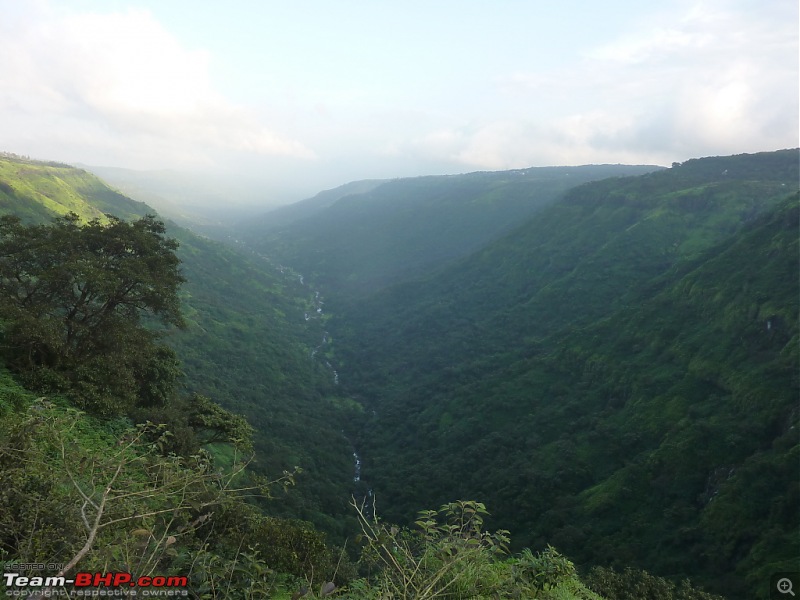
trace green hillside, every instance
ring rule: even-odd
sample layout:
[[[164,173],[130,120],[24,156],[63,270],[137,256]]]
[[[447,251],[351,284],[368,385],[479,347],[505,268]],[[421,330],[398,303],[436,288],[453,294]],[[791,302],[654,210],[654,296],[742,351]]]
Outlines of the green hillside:
[[[576,167],[535,168],[498,172],[481,172],[462,175],[399,179],[386,182],[358,182],[321,194],[317,197],[270,213],[243,226],[242,233],[253,247],[296,269],[325,290],[358,295],[422,274],[447,262],[468,255],[516,226],[571,187],[591,180],[649,172],[659,168],[650,166],[595,165]]]
[[[180,295],[187,329],[170,332],[166,339],[181,359],[186,390],[206,395],[233,411],[245,415],[255,428],[256,460],[251,469],[259,474],[275,474],[299,466],[304,470],[297,493],[277,499],[271,506],[271,513],[313,520],[343,540],[347,528],[356,524],[347,503],[352,487],[353,462],[351,444],[342,432],[351,418],[351,405],[335,401],[336,393],[329,367],[308,357],[324,335],[320,320],[305,321],[303,316],[314,304],[314,294],[289,273],[283,274],[259,256],[242,253],[171,224],[167,233],[181,243],[177,251],[185,281]],[[55,216],[75,212],[85,221],[95,218],[106,219],[105,212],[130,220],[154,212],[149,206],[123,196],[86,171],[61,164],[33,161],[11,156],[0,157],[0,214],[14,214],[30,222],[48,222]]]
[[[268,231],[273,231],[287,226],[297,221],[315,217],[330,207],[342,198],[369,193],[387,181],[383,180],[360,180],[345,184],[336,188],[322,191],[311,198],[276,208],[260,216],[249,219],[247,223],[241,223],[241,228],[259,236]]]
[[[108,524],[80,566],[100,568],[133,551],[170,574],[191,571],[196,591],[225,582],[235,593],[289,594],[297,582],[276,573],[330,572],[345,597],[414,597],[444,576],[456,597],[593,598],[573,566],[551,544],[578,562],[588,585],[610,600],[648,593],[654,598],[711,598],[678,582],[687,577],[731,599],[763,598],[770,574],[794,569],[799,557],[798,378],[798,152],[790,151],[693,160],[635,177],[613,177],[568,188],[562,169],[354,184],[284,212],[262,247],[229,248],[169,224],[165,234],[178,240],[183,283],[178,296],[185,328],[126,333],[123,320],[99,321],[91,362],[46,359],[53,369],[26,371],[16,342],[32,332],[34,350],[59,327],[59,318],[27,316],[12,289],[38,290],[16,276],[19,262],[5,262],[2,335],[21,380],[0,371],[0,484],[14,493],[0,495],[0,559],[25,560],[78,555],[85,539],[78,508],[84,502]],[[0,211],[37,224],[71,212],[100,224],[83,229],[67,218],[53,236],[4,221],[3,234],[41,236],[31,247],[4,240],[9,254],[47,268],[37,281],[61,285],[59,261],[80,273],[98,245],[143,227],[157,237],[158,223],[138,218],[150,211],[77,168],[3,156]],[[226,474],[248,447],[247,425],[196,393],[248,418],[256,453],[241,486],[277,477],[299,465],[293,490],[250,505],[230,494]],[[358,566],[332,549],[311,525],[278,517],[304,518],[342,542],[360,530],[365,549]],[[83,487],[109,481],[120,488],[105,517]],[[376,521],[348,500],[370,490],[387,522]],[[181,390],[168,391],[179,364],[153,344],[162,339],[175,351],[183,374]],[[149,481],[154,468],[183,492],[138,487]],[[58,245],[81,230],[95,242]],[[133,420],[167,424],[169,436],[153,425],[132,429]],[[121,374],[139,386],[120,395]],[[388,524],[412,522],[422,537]],[[319,284],[326,303],[306,284],[300,274]],[[203,520],[205,501],[217,507],[207,526]],[[121,270],[86,269],[101,280]],[[354,481],[354,449],[361,459],[360,481]],[[119,214],[139,225],[132,227],[105,215]],[[35,248],[55,250],[37,258]],[[586,168],[593,178],[605,168]]]
[[[246,416],[255,429],[256,471],[264,475],[302,467],[298,489],[270,504],[271,513],[310,520],[341,540],[355,524],[347,503],[353,488],[353,446],[343,432],[361,407],[341,400],[329,366],[311,354],[325,336],[323,320],[303,317],[315,308],[314,294],[291,273],[282,274],[258,255],[249,255],[184,231],[173,230],[181,245],[178,252],[186,279],[183,289],[184,312],[188,328],[169,337],[183,363],[187,388],[214,398],[227,408]]]
[[[640,177],[602,181],[579,186],[506,237],[446,269],[359,300],[333,298],[331,324],[344,386],[374,413],[359,441],[365,475],[391,519],[409,519],[420,498],[479,497],[495,508],[496,525],[514,530],[521,545],[552,543],[588,564],[635,565],[668,577],[688,576],[732,598],[764,597],[769,574],[798,562],[797,396],[798,240],[797,202],[798,154],[792,151],[695,160]]]
[[[29,221],[39,221],[71,212],[78,214],[82,219],[103,218],[104,213],[110,213],[124,219],[134,218],[144,215],[149,209],[144,203],[134,201],[111,189],[86,171],[58,163],[46,163],[27,159],[3,152],[0,156],[0,214],[15,214]]]
[[[480,361],[571,325],[586,323],[637,301],[652,279],[683,260],[692,259],[733,234],[747,222],[782,199],[797,186],[798,171],[796,151],[690,161],[678,167],[638,177],[600,181],[571,189],[562,199],[504,237],[448,268],[354,301],[336,294],[330,298],[332,311],[343,317],[336,333],[347,338],[339,359],[348,365],[350,347],[364,348],[353,361],[352,370],[365,375],[360,384],[388,369],[389,377],[418,382],[422,374],[406,366],[417,364],[440,370],[476,357]],[[386,365],[379,364],[385,348],[391,356]],[[357,331],[350,341],[349,330]]]
[[[62,595],[71,591],[64,580],[79,571],[118,573],[113,584],[77,594],[115,595],[142,576],[155,588],[158,580],[178,586],[168,594],[204,598],[451,598],[519,597],[546,600],[604,600],[582,582],[573,563],[553,548],[508,555],[509,533],[484,528],[485,506],[478,501],[452,501],[422,513],[414,529],[398,527],[375,517],[374,508],[351,500],[349,526],[336,501],[354,486],[344,419],[358,414],[358,404],[334,394],[330,374],[308,351],[318,340],[324,318],[304,318],[319,301],[294,275],[267,268],[263,256],[245,256],[174,227],[167,231],[157,218],[130,213],[130,221],[107,214],[116,208],[138,207],[79,170],[4,156],[9,203],[0,219],[0,552],[5,574],[0,589],[7,594]],[[361,531],[356,564],[308,523],[274,517],[279,512],[315,517],[337,533]],[[602,572],[588,583],[600,587],[645,583],[665,591],[664,600],[679,597],[673,584],[646,574]],[[287,458],[297,461],[312,477],[278,471]],[[247,416],[251,424],[198,393],[209,393]],[[72,180],[101,199],[98,203],[67,185]],[[45,219],[54,212],[50,200],[67,209],[64,217]],[[294,504],[276,504],[295,483]],[[260,468],[247,463],[254,445]],[[177,387],[180,368],[186,371],[184,390]],[[719,600],[687,588],[699,600]]]

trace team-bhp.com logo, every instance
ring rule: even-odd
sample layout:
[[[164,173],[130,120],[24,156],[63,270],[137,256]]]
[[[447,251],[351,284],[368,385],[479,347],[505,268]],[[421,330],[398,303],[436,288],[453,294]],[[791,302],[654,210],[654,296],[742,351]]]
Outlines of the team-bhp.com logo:
[[[33,576],[12,572],[5,572],[3,578],[6,590],[4,595],[14,597],[42,597],[75,596],[89,597],[96,596],[132,596],[151,597],[188,596],[186,576],[142,576],[135,579],[130,573],[122,572],[99,573],[79,572],[72,578],[67,579],[63,576]],[[66,586],[72,587],[69,591]]]

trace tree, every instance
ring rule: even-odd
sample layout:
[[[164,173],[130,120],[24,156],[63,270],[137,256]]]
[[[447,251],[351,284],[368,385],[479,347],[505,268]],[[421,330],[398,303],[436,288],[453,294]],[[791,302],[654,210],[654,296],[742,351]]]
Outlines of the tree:
[[[14,216],[0,217],[0,317],[3,336],[1,345],[10,366],[36,387],[71,392],[81,407],[105,414],[115,414],[139,402],[151,405],[161,404],[172,394],[179,371],[173,351],[158,343],[160,333],[144,324],[146,317],[166,325],[183,326],[177,289],[184,280],[179,271],[180,262],[175,253],[177,242],[164,236],[164,224],[151,215],[130,223],[110,216],[106,222],[94,219],[81,227],[78,216],[72,213],[48,225],[24,225]],[[156,386],[149,380],[154,372],[159,378]]]

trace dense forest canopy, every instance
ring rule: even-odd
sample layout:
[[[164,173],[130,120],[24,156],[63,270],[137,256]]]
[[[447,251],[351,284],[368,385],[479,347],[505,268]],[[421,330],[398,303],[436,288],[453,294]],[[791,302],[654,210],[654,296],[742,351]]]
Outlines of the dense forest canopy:
[[[58,563],[60,571],[114,569],[182,576],[192,597],[304,597],[711,599],[697,584],[731,599],[768,598],[766,582],[797,565],[800,494],[798,424],[798,150],[692,160],[668,169],[611,166],[586,168],[577,182],[572,168],[351,184],[279,212],[274,228],[252,222],[232,248],[178,228],[79,169],[4,155],[0,163],[0,379],[0,561]]]
[[[699,159],[639,177],[606,180],[575,187],[511,233],[451,266],[367,295],[330,294],[331,324],[344,386],[374,413],[359,439],[364,477],[384,499],[383,508],[393,520],[410,519],[419,496],[442,502],[453,493],[480,498],[496,509],[492,523],[515,532],[519,546],[553,544],[585,563],[639,566],[658,573],[683,573],[735,598],[754,598],[769,573],[796,565],[798,554],[797,400],[798,394],[798,152],[794,151]],[[767,512],[758,498],[765,492],[773,499]]]
[[[46,596],[64,591],[65,578],[81,572],[121,570],[127,582],[163,580],[177,583],[176,593],[197,598],[253,598],[301,596],[393,597],[414,598],[438,597],[444,592],[473,596],[505,592],[545,598],[599,598],[581,583],[571,562],[554,551],[511,559],[497,543],[507,537],[482,531],[479,502],[455,503],[426,513],[425,530],[388,528],[352,501],[352,517],[367,541],[361,560],[370,577],[360,578],[345,552],[333,550],[311,524],[268,516],[246,499],[273,499],[278,488],[292,487],[300,470],[286,471],[270,480],[251,469],[253,427],[204,396],[182,392],[178,383],[181,374],[176,352],[164,344],[161,325],[192,328],[206,304],[194,300],[195,310],[184,320],[179,287],[186,280],[180,270],[176,240],[166,237],[164,224],[151,215],[126,222],[110,215],[85,221],[75,212],[48,223],[23,224],[17,216],[0,217],[0,340],[4,361],[28,388],[0,370],[0,557],[6,566],[1,588],[12,595],[23,589]],[[229,266],[254,269],[255,264],[219,249]],[[405,544],[404,561],[392,560],[395,544]],[[28,165],[67,170],[64,166],[24,161]],[[188,236],[195,252],[208,247]],[[318,594],[307,591],[321,580]],[[16,186],[8,183],[4,190],[13,194]]]

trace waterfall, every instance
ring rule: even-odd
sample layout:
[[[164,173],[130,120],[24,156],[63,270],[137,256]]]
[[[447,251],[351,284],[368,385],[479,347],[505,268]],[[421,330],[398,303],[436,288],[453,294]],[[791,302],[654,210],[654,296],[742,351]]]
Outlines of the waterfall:
[[[361,478],[361,461],[359,455],[354,450],[353,454],[354,462],[354,473],[353,482],[359,482]]]

